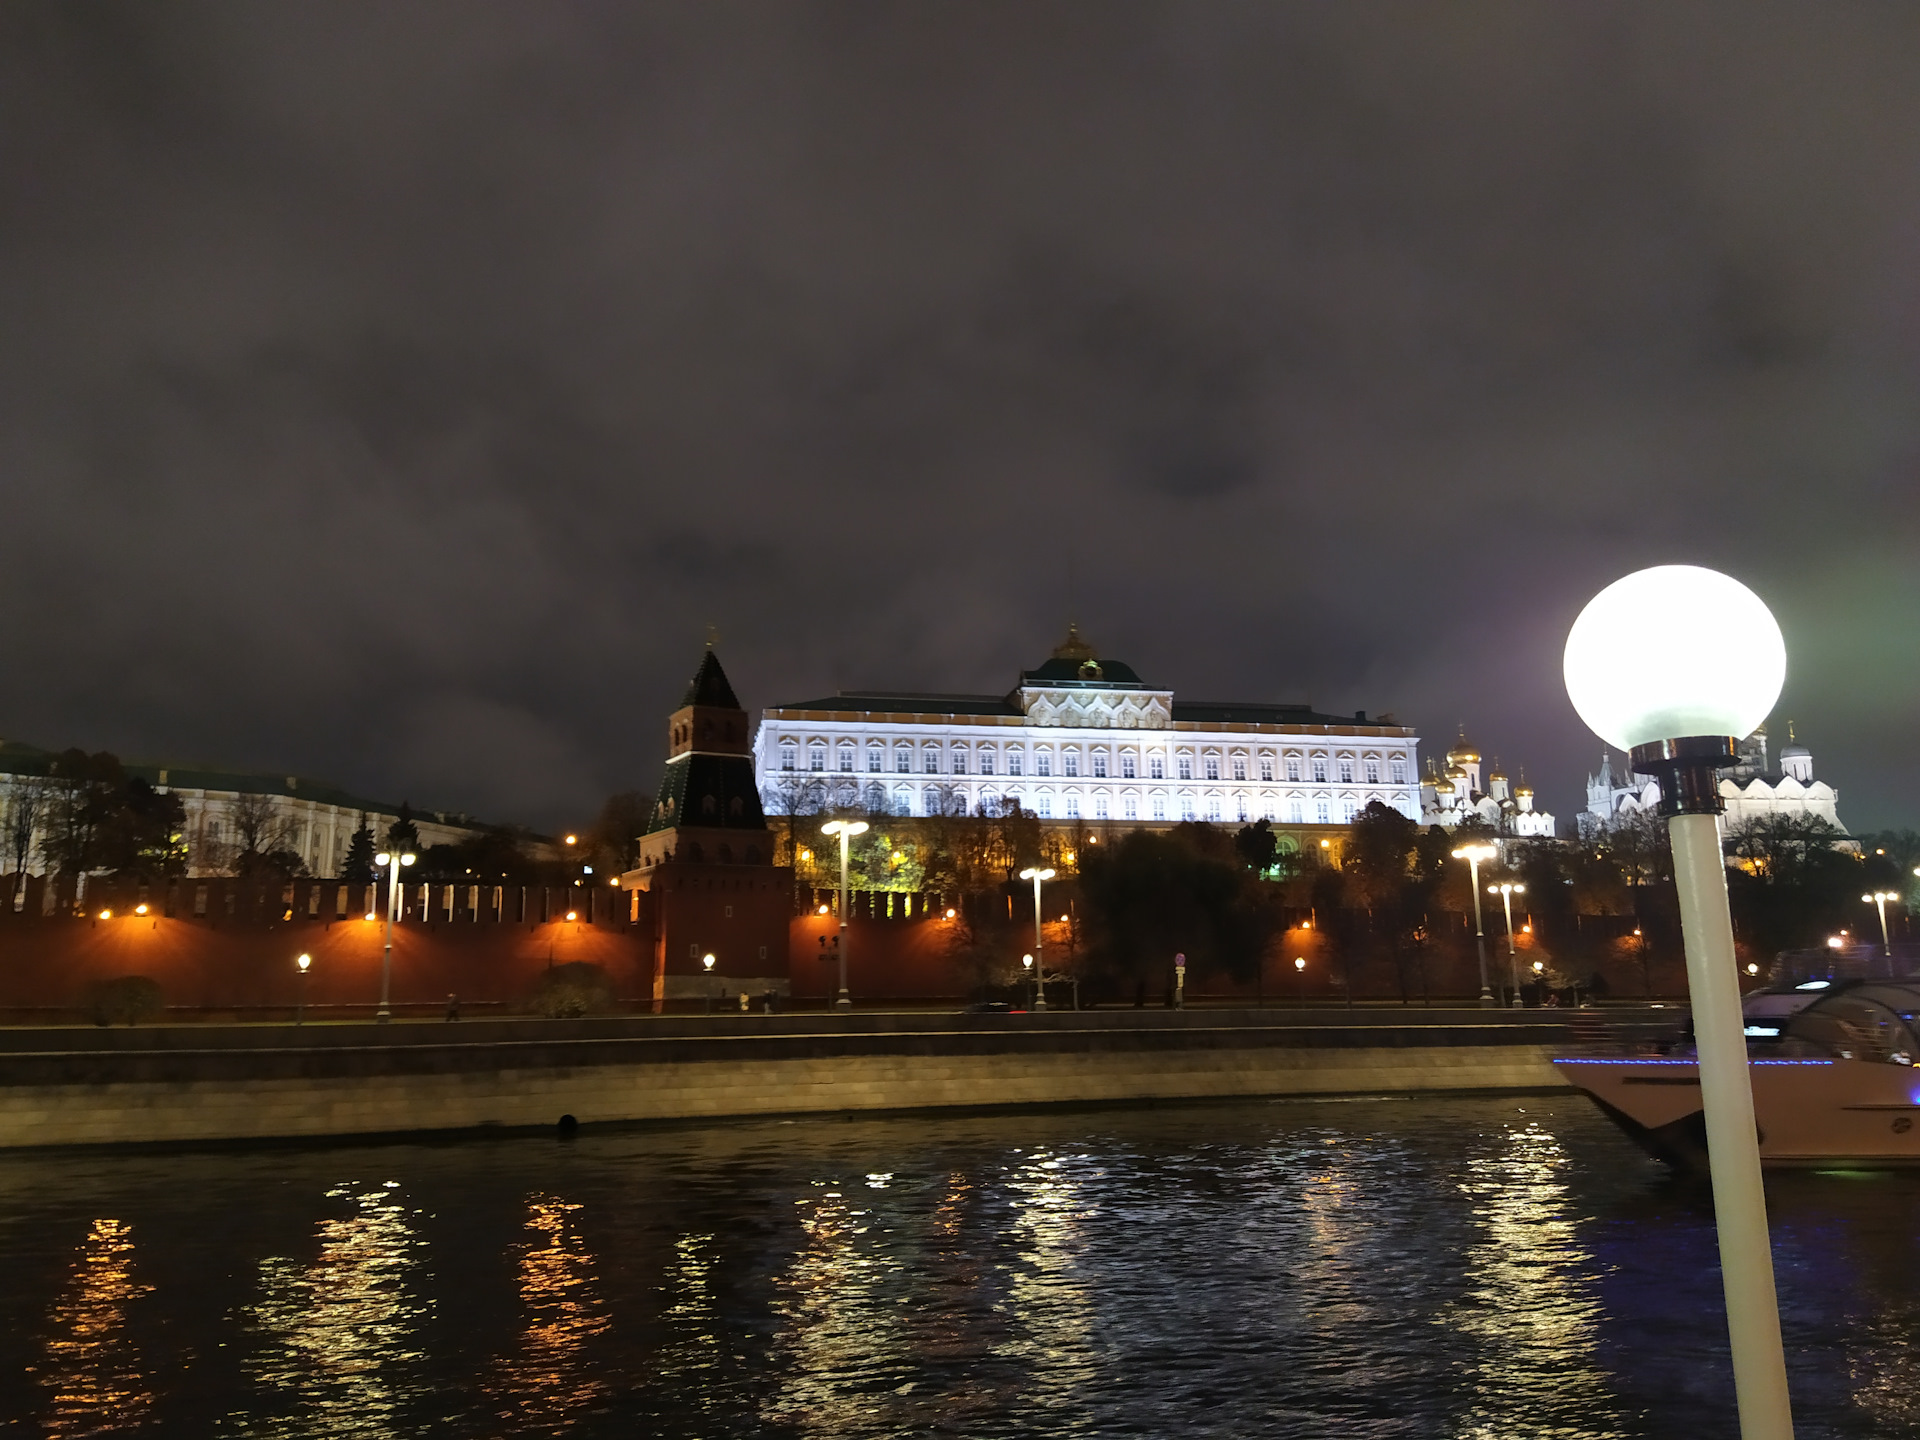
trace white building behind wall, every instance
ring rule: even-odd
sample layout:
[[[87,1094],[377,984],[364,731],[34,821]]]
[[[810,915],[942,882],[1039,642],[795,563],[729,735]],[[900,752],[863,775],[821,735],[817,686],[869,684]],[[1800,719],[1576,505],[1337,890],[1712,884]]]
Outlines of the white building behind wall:
[[[1421,819],[1417,735],[1389,717],[1325,715],[1303,705],[1176,701],[1172,691],[1148,686],[1127,665],[1100,658],[1071,628],[1066,642],[1006,695],[853,692],[764,710],[753,750],[764,807],[770,815],[850,807],[904,815],[983,813],[1009,801],[1056,824],[1151,826],[1198,820],[1235,826],[1264,818],[1281,827],[1343,826],[1374,799],[1415,820]]]
[[[1822,820],[1846,832],[1837,812],[1837,790],[1814,776],[1811,752],[1796,740],[1789,726],[1789,744],[1780,751],[1778,768],[1769,765],[1767,732],[1763,727],[1740,743],[1738,764],[1718,772],[1718,789],[1725,806],[1722,828],[1729,835],[1754,820],[1781,817]],[[1624,763],[1616,774],[1611,752],[1603,752],[1599,773],[1587,776],[1587,809],[1578,817],[1582,837],[1593,836],[1630,817],[1657,812],[1661,789],[1654,778],[1631,772]]]
[[[335,878],[363,813],[378,847],[398,817],[398,806],[356,798],[328,784],[292,776],[265,776],[127,765],[125,772],[181,799],[189,878],[230,874],[246,826],[251,826],[269,842],[263,848],[288,850],[299,856],[309,876]],[[0,830],[4,828],[19,793],[26,787],[45,786],[50,753],[10,742],[0,746]],[[482,831],[469,817],[413,813],[422,848],[469,839]],[[43,821],[29,848],[27,872],[44,874],[51,867]],[[0,869],[12,871],[17,858],[9,845],[0,845]]]

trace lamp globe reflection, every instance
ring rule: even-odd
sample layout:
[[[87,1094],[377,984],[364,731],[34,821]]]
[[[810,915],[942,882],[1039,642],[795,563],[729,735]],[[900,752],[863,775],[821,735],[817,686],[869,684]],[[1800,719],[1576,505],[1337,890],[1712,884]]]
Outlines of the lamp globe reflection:
[[[1571,628],[1564,653],[1564,674],[1569,697],[1582,720],[1603,739],[1625,751],[1656,741],[1695,736],[1747,737],[1764,721],[1778,698],[1785,678],[1785,646],[1780,630],[1767,606],[1741,581],[1702,567],[1672,565],[1640,570],[1609,585],[1590,601]]]

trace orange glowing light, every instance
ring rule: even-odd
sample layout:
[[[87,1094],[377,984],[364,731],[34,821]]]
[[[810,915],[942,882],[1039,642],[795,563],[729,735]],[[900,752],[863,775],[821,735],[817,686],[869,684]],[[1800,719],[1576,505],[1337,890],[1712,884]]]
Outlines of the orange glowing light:
[[[149,912],[149,906],[144,902],[136,905],[135,910],[135,915],[146,916]]]
[[[98,918],[104,920],[113,918],[111,909],[104,909],[99,912]]]
[[[829,912],[829,908],[827,905],[824,904],[818,907],[818,914],[825,915]]]
[[[577,844],[577,836],[573,834],[569,834],[564,837],[564,843],[570,846]]]
[[[566,913],[566,920],[573,923],[577,918],[577,912],[571,910]]]
[[[949,908],[946,912],[946,918],[953,919],[957,917],[957,909]]]

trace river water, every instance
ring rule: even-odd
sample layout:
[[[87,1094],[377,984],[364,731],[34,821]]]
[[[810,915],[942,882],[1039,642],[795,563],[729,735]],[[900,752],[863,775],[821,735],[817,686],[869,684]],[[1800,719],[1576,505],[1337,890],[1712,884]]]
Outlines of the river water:
[[[10,1157],[0,1167],[0,1322],[5,1332],[2,1414],[19,1433],[214,1436],[865,1436],[1708,1437],[1735,1433],[1710,1208],[1702,1188],[1668,1178],[1577,1098],[1371,1100],[793,1122],[442,1144],[202,1154]],[[1801,1438],[1919,1436],[1920,1176],[1829,1173],[1769,1177],[1778,1271]]]

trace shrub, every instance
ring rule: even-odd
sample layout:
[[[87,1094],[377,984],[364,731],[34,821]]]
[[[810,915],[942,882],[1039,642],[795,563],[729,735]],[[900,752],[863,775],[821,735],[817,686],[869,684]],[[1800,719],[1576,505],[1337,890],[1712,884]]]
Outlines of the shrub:
[[[569,1018],[605,1012],[613,1008],[613,993],[611,981],[601,966],[586,962],[570,962],[550,968],[543,976],[532,1003],[533,1012],[549,1018]]]
[[[162,990],[158,983],[148,976],[128,975],[94,982],[87,989],[86,1006],[95,1024],[102,1026],[120,1023],[132,1026],[142,1019],[149,1019],[161,1013],[163,1008]]]

